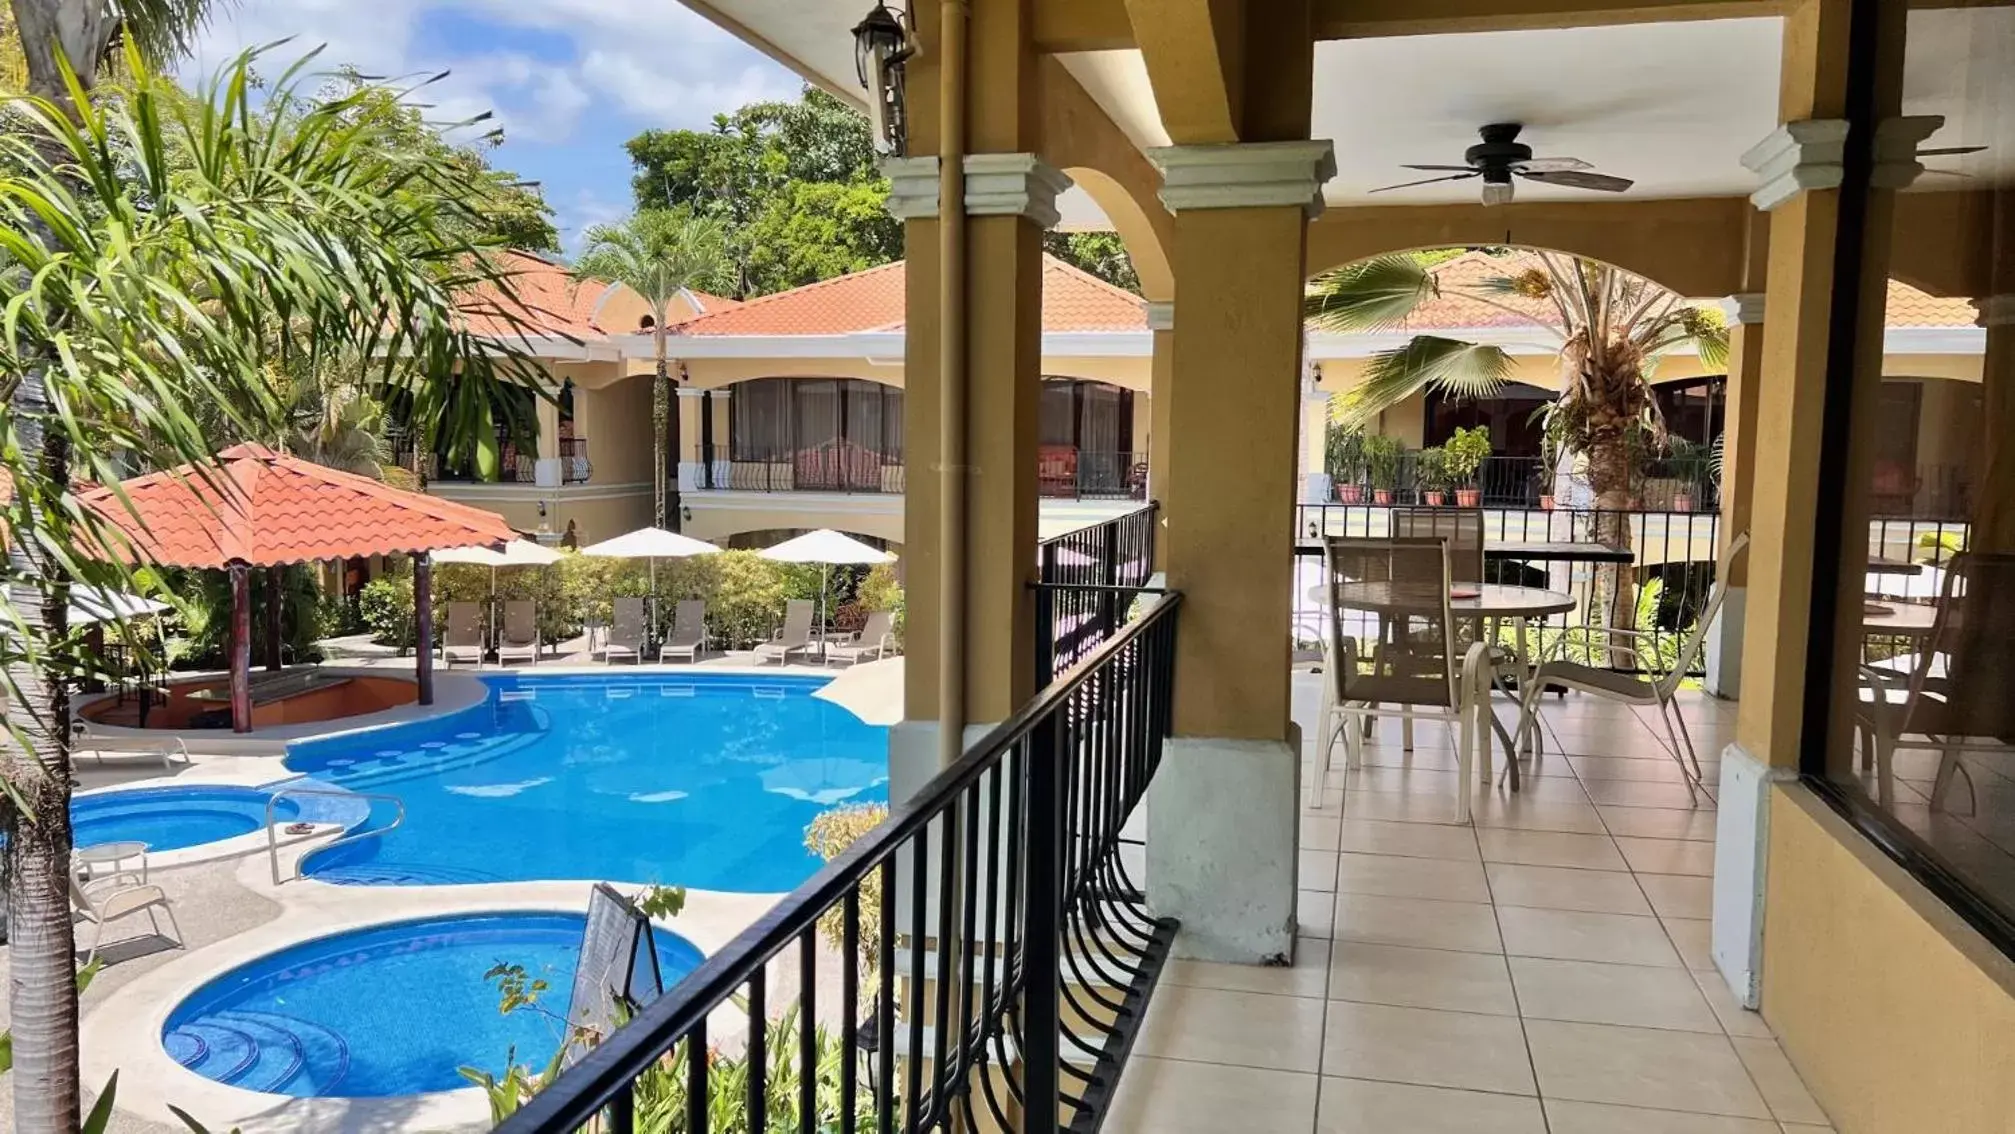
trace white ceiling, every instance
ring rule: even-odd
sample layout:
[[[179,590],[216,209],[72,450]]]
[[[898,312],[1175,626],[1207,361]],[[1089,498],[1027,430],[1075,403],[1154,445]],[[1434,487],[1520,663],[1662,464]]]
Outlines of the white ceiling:
[[[1966,174],[1966,178],[1932,174],[1921,177],[1914,187],[1921,190],[1952,191],[1970,187],[1967,178],[2003,182],[2015,179],[2015,9],[2000,7],[1910,11],[1906,42],[1903,111],[1906,115],[1943,115],[1947,123],[1923,145],[1928,148],[1971,145],[1988,145],[1986,153],[1923,159],[1928,169]]]
[[[864,96],[855,69],[852,29],[868,12],[873,0],[679,0],[689,8],[777,58],[780,63],[859,104]]]

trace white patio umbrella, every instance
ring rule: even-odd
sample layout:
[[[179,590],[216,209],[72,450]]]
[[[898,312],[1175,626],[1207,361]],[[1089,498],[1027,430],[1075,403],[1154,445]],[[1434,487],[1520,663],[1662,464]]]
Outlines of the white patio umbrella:
[[[593,544],[581,550],[582,555],[612,558],[647,558],[650,562],[651,589],[655,596],[655,565],[659,558],[684,558],[692,556],[718,553],[721,549],[712,544],[654,527],[648,527]]]
[[[893,562],[895,556],[831,529],[817,529],[759,552],[760,557],[779,562],[820,564],[822,568],[819,617],[821,656],[824,657],[826,614],[825,605],[830,565],[861,565]]]
[[[121,621],[149,617],[170,611],[174,608],[168,603],[139,596],[92,586],[80,585],[72,587],[67,622],[73,626],[112,621]]]
[[[437,563],[451,563],[491,567],[491,590],[494,598],[497,569],[502,567],[545,566],[559,561],[564,556],[561,552],[527,539],[518,539],[505,544],[500,551],[481,545],[443,550],[433,553],[432,560]]]

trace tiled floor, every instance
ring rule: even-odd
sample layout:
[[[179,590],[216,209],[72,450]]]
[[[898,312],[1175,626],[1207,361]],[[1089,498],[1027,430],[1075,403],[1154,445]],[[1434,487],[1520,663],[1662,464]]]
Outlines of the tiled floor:
[[[1452,826],[1454,774],[1444,734],[1421,724],[1412,756],[1400,750],[1398,725],[1384,723],[1362,769],[1345,776],[1338,747],[1328,799],[1304,798],[1301,832],[1301,936],[1294,967],[1274,969],[1175,961],[1165,971],[1106,1128],[1164,1134],[1812,1134],[1830,1127],[1760,1017],[1737,1006],[1707,958],[1714,805],[1705,795],[1692,807],[1682,780],[1645,725],[1626,711],[1577,696],[1548,702],[1548,753],[1528,766],[1524,792],[1480,791],[1474,826]],[[1733,728],[1733,706],[1690,695],[1685,709],[1712,785],[1717,755]],[[1297,715],[1312,740],[1316,679],[1297,676]]]

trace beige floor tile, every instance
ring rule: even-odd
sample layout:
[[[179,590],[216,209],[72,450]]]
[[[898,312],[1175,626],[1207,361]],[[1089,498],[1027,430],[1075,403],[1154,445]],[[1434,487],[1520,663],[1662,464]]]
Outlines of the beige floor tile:
[[[1391,745],[1369,745],[1363,750],[1362,765],[1367,768],[1405,768],[1454,772],[1458,767],[1458,759],[1445,745],[1429,748],[1418,748],[1409,754],[1395,743]]]
[[[1723,1029],[1689,971],[1677,969],[1520,957],[1511,957],[1510,964],[1521,1014],[1528,1018],[1718,1033]]]
[[[1334,892],[1337,872],[1337,853],[1303,849],[1299,852],[1298,865],[1298,889],[1325,892]]]
[[[1452,792],[1444,797],[1385,792],[1352,791],[1345,793],[1342,810],[1345,820],[1359,819],[1451,825],[1455,822],[1456,802]]]
[[[1724,1031],[1732,1037],[1772,1038],[1772,1033],[1760,1014],[1742,1007],[1722,976],[1710,966],[1707,970],[1691,972],[1693,979],[1716,1016]]]
[[[1327,892],[1300,890],[1297,894],[1297,933],[1304,938],[1328,939],[1332,934],[1335,903],[1335,896]]]
[[[1711,973],[1716,971],[1711,954],[1711,920],[1667,918],[1661,919],[1672,942],[1687,968],[1698,973]]]
[[[1519,1013],[1504,959],[1501,955],[1341,941],[1335,941],[1332,948],[1327,995],[1335,1000],[1513,1016]]]
[[[1661,917],[1706,919],[1712,917],[1712,878],[1663,874],[1641,874],[1636,877],[1656,913]]]
[[[1343,791],[1338,780],[1332,779],[1330,788],[1319,796],[1313,791],[1312,787],[1304,786],[1301,796],[1303,817],[1335,818],[1341,815]]]
[[[1683,784],[1684,776],[1677,763],[1669,759],[1576,756],[1570,755],[1567,760],[1584,780],[1612,779]]]
[[[1340,825],[1338,849],[1349,852],[1468,861],[1478,861],[1477,832],[1468,827],[1392,822],[1363,819],[1344,819]]]
[[[1344,853],[1339,856],[1339,868],[1335,884],[1337,892],[1467,902],[1489,903],[1492,895],[1480,862],[1367,854]]]
[[[1485,861],[1526,865],[1615,870],[1627,870],[1627,864],[1611,839],[1605,835],[1522,830],[1510,828],[1478,827],[1475,836]]]
[[[1712,877],[1714,864],[1714,845],[1710,842],[1688,840],[1618,837],[1615,842],[1632,870],[1639,873]]]
[[[1665,1111],[1548,1099],[1545,1108],[1551,1134],[1780,1134],[1775,1124],[1764,1120]]]
[[[1501,765],[1494,764],[1492,770],[1491,787],[1479,794],[1507,801],[1520,800],[1563,803],[1586,804],[1590,801],[1579,779],[1571,776],[1523,776],[1519,791],[1513,792],[1503,774]]]
[[[1507,952],[1513,955],[1680,968],[1680,962],[1661,924],[1654,918],[1612,914],[1504,907],[1497,910]]]
[[[1121,1078],[1104,1128],[1134,1134],[1220,1134],[1227,1130],[1253,1131],[1257,1134],[1301,1134],[1309,1129],[1317,1104],[1318,1080],[1314,1075],[1135,1056],[1130,1059]]]
[[[1339,831],[1342,820],[1340,813],[1318,816],[1305,814],[1300,817],[1299,840],[1299,849],[1323,852],[1333,852],[1339,849]]]
[[[1588,803],[1517,799],[1503,800],[1491,798],[1479,802],[1474,809],[1474,822],[1478,828],[1488,827],[1595,834],[1607,833],[1596,808]]]
[[[1501,953],[1497,914],[1490,905],[1432,901],[1417,899],[1345,894],[1337,896],[1332,936],[1340,940],[1486,953]]]
[[[1335,1001],[1329,1004],[1322,1051],[1322,1070],[1327,1075],[1516,1094],[1534,1094],[1533,1080],[1520,1021],[1509,1017]]]
[[[1430,769],[1419,767],[1365,765],[1341,777],[1346,790],[1356,790],[1411,793],[1433,796],[1452,796],[1459,778],[1454,766]]]
[[[1322,1079],[1315,1134],[1546,1134],[1545,1122],[1537,1099],[1470,1091],[1332,1077]]]
[[[1172,958],[1166,963],[1161,979],[1166,983],[1193,987],[1322,998],[1326,993],[1329,944],[1327,940],[1304,936],[1296,942],[1296,963],[1291,967],[1217,963]]]
[[[1652,911],[1633,874],[1623,872],[1491,863],[1487,867],[1491,895],[1500,907],[1525,907],[1592,912],[1649,915]]]
[[[1773,1115],[1781,1122],[1824,1124],[1831,1121],[1812,1097],[1795,1069],[1774,1038],[1736,1037],[1731,1042]]]
[[[1610,834],[1619,837],[1640,837],[1713,841],[1715,834],[1716,820],[1714,811],[1705,810],[1606,805],[1598,804],[1597,809]]]
[[[1689,809],[1697,806],[1711,809],[1712,801],[1703,792],[1696,796],[1689,796],[1687,788],[1681,783],[1662,783],[1627,780],[1588,780],[1583,783],[1590,798],[1598,804],[1679,809]]]
[[[1767,1119],[1771,1114],[1726,1036],[1592,1024],[1529,1020],[1525,1028],[1542,1092],[1548,1098]]]
[[[1316,999],[1170,985],[1156,989],[1137,1042],[1137,1054],[1290,1071],[1314,1072],[1321,1050],[1324,1002]]]

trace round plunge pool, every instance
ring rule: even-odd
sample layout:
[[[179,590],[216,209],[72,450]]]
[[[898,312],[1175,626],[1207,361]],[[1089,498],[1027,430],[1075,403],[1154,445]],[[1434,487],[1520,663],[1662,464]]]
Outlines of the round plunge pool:
[[[173,1010],[163,1030],[162,1045],[183,1066],[211,1080],[253,1091],[297,1097],[388,1097],[470,1087],[458,1069],[468,1067],[502,1076],[510,1063],[542,1069],[556,1054],[585,924],[583,915],[554,912],[509,912],[460,915],[390,923],[303,942],[236,967],[205,983]],[[501,1013],[499,986],[484,975],[498,965],[521,965],[528,977],[548,982],[541,1008]],[[657,929],[655,943],[665,988],[677,982],[703,960],[698,948],[676,934]]]
[[[111,842],[138,842],[154,852],[177,850],[253,833],[264,827],[271,790],[223,785],[175,786],[121,789],[77,796],[72,803],[73,844],[80,849]],[[298,802],[284,797],[274,807],[275,820],[286,822],[301,818]]]

